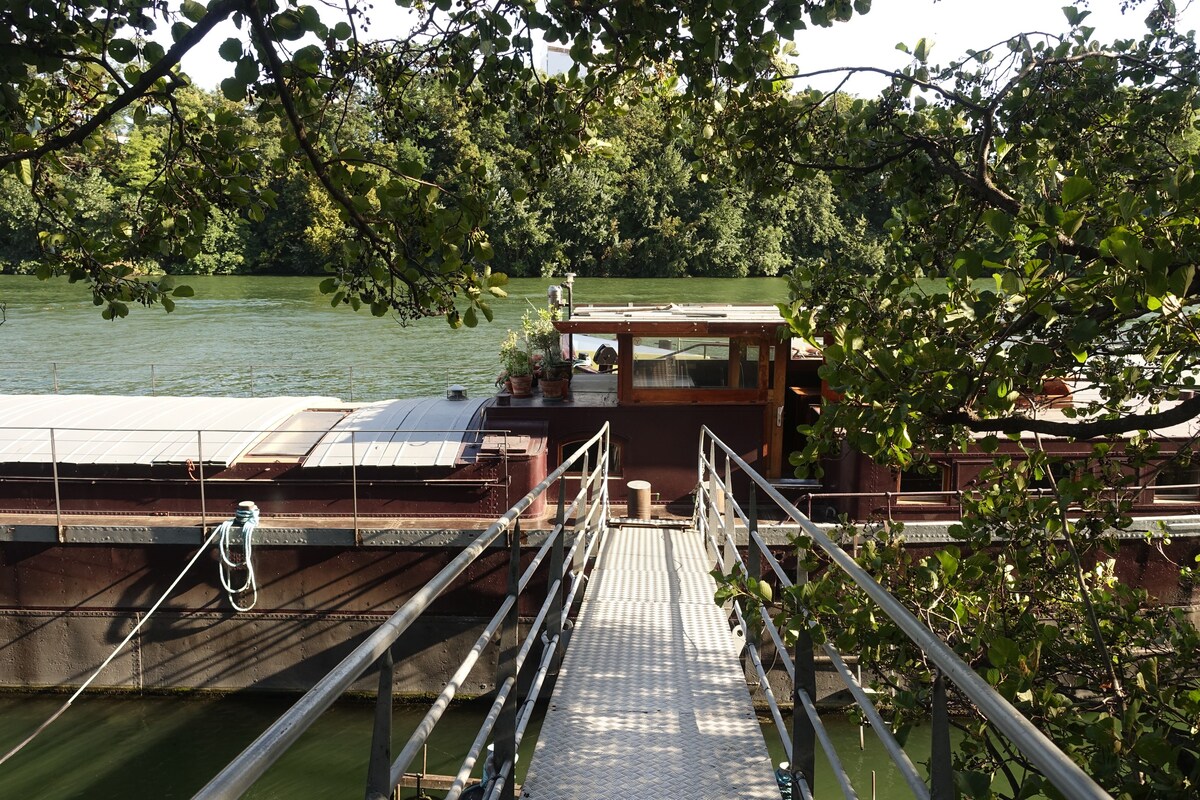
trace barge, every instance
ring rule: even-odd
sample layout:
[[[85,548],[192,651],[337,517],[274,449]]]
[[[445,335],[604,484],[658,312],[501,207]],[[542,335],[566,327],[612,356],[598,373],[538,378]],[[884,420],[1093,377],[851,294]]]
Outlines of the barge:
[[[785,455],[804,446],[798,428],[813,421],[830,393],[820,380],[821,351],[789,336],[774,306],[573,306],[557,325],[564,352],[591,367],[574,375],[567,398],[464,395],[350,404],[333,397],[207,398],[69,395],[0,397],[0,686],[77,686],[139,620],[214,525],[230,517],[239,501],[254,501],[262,514],[255,541],[260,603],[250,612],[235,612],[221,590],[215,558],[190,575],[96,685],[131,689],[304,690],[452,558],[455,553],[606,423],[611,425],[610,496],[618,508],[627,501],[627,484],[649,482],[655,517],[691,519],[700,424],[704,424],[817,520],[900,520],[922,546],[935,546],[958,513],[958,499],[991,458],[974,452],[937,454],[935,473],[899,474],[849,450],[827,463],[824,483],[794,479]],[[478,607],[494,607],[503,594],[508,554],[501,548],[483,558],[400,643],[411,656],[396,670],[399,691],[425,692],[442,686],[456,654],[479,633]],[[1194,559],[1200,537],[1200,475],[1163,472],[1135,495],[1133,514],[1172,518],[1170,544],[1133,536],[1123,541],[1118,573],[1172,604],[1200,605],[1169,564]],[[554,510],[538,504],[523,535],[536,545]],[[481,661],[469,684],[472,692],[490,691],[494,667]],[[1196,432],[1182,429],[1164,434],[1164,457],[1188,442]],[[1048,448],[1066,457],[1084,450],[1069,442],[1052,442]]]

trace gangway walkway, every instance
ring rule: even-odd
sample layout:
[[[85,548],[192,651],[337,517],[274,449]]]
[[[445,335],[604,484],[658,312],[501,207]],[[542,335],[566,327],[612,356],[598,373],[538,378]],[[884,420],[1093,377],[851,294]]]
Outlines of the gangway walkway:
[[[757,722],[726,613],[713,600],[715,585],[700,534],[693,530],[628,526],[610,531],[592,576],[544,721],[522,795],[530,800],[673,797],[778,799],[780,795],[764,739]]]

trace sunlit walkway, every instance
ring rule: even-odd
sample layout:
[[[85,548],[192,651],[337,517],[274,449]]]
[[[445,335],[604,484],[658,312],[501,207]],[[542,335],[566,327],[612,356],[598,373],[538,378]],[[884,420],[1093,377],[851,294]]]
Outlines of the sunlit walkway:
[[[759,798],[777,800],[780,795],[738,660],[738,645],[728,628],[725,613],[712,601],[715,587],[700,536],[694,531],[630,527],[611,531],[592,577],[542,729],[522,795],[533,800],[612,798]]]

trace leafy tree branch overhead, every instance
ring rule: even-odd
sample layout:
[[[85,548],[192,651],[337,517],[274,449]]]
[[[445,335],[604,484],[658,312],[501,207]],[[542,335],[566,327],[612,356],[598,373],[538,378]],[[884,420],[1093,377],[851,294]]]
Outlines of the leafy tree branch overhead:
[[[797,463],[814,463],[822,448],[845,431],[856,448],[907,465],[915,443],[943,448],[966,446],[973,434],[1035,432],[1080,438],[1102,437],[1180,424],[1200,415],[1200,403],[1190,398],[1200,357],[1195,272],[1200,250],[1199,77],[1195,39],[1174,29],[1169,4],[1144,4],[1149,15],[1144,35],[1110,43],[1095,42],[1086,10],[1067,6],[1064,35],[1021,35],[936,67],[924,41],[915,46],[911,66],[888,74],[891,83],[878,100],[850,99],[835,92],[793,91],[805,74],[779,81],[774,97],[758,95],[727,111],[726,128],[734,144],[772,135],[778,143],[771,154],[732,146],[742,165],[783,189],[827,173],[843,195],[876,190],[889,199],[887,267],[867,275],[850,264],[830,262],[799,270],[785,312],[797,332],[825,346],[824,378],[846,400],[825,410],[810,448]],[[1049,417],[1046,386],[1060,380],[1074,389],[1075,407]]]
[[[384,132],[364,144],[343,134],[349,107],[365,103],[383,119],[411,119],[423,113],[411,90],[418,82],[435,81],[497,112],[516,110],[532,144],[526,166],[534,172],[558,162],[588,142],[590,118],[624,86],[659,79],[658,65],[669,63],[688,77],[686,92],[709,97],[723,85],[746,84],[770,64],[781,34],[789,35],[807,22],[824,25],[867,9],[867,2],[695,3],[680,6],[632,3],[402,1],[412,25],[400,38],[369,41],[363,36],[369,8],[352,2],[341,9],[270,0],[186,0],[179,5],[133,0],[113,4],[82,0],[57,5],[4,0],[0,114],[0,164],[31,188],[37,204],[44,274],[63,273],[88,283],[107,317],[125,315],[130,303],[151,304],[187,291],[136,273],[140,258],[194,258],[202,253],[210,228],[230,212],[255,224],[280,198],[250,177],[260,170],[308,172],[318,182],[342,224],[336,242],[327,242],[334,275],[322,285],[340,302],[369,305],[377,313],[394,313],[401,319],[445,313],[454,324],[490,315],[487,297],[502,293],[503,278],[487,269],[493,249],[483,229],[497,199],[483,163],[466,160],[440,179],[423,173],[417,163],[399,158]],[[169,130],[130,218],[104,226],[79,224],[80,175],[101,168],[88,154],[119,158],[124,144],[146,126]],[[227,99],[252,104],[258,117],[253,127],[236,113],[199,110],[182,100],[189,82],[179,69],[181,57],[227,19],[240,31],[219,46],[232,74],[220,84]],[[546,78],[533,67],[534,41],[540,39],[568,46],[578,68],[569,75]]]

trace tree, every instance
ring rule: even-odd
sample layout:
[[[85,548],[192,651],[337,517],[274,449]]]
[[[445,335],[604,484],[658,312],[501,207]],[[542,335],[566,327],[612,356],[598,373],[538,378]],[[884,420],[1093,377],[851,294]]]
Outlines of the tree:
[[[450,187],[412,162],[386,162],[359,143],[343,143],[341,121],[361,85],[377,85],[392,118],[421,117],[409,91],[417,80],[438,80],[454,91],[475,97],[487,112],[511,112],[540,148],[524,166],[539,171],[587,138],[588,119],[618,85],[646,81],[656,64],[674,60],[692,77],[687,90],[696,98],[711,97],[717,83],[745,83],[770,61],[779,40],[810,21],[824,25],[866,9],[868,0],[812,0],[768,5],[747,1],[680,8],[639,3],[589,4],[524,0],[401,3],[414,18],[409,33],[393,41],[361,41],[365,8],[354,3],[331,25],[333,11],[277,0],[185,0],[176,8],[140,0],[109,3],[81,0],[46,8],[6,0],[0,11],[6,23],[0,77],[0,167],[9,168],[30,187],[46,224],[44,247],[56,270],[88,282],[109,316],[127,313],[128,302],[153,303],[167,294],[158,284],[114,267],[147,252],[190,258],[200,251],[212,207],[233,207],[252,222],[262,220],[276,199],[246,177],[258,167],[255,133],[235,114],[192,115],[178,100],[188,81],[178,70],[180,58],[226,19],[242,31],[219,47],[234,73],[220,85],[228,100],[254,102],[260,124],[274,127],[282,150],[271,166],[281,174],[289,163],[312,175],[334,204],[347,231],[338,243],[335,276],[324,284],[338,302],[369,303],[376,314],[391,311],[403,319],[444,312],[453,323],[472,320],[500,281],[484,267],[493,251],[482,230],[495,197],[484,175],[461,173]],[[154,180],[141,189],[136,223],[98,232],[71,226],[64,218],[63,182],[79,153],[119,142],[140,126],[164,122],[170,133]],[[533,39],[568,45],[577,66],[568,77],[542,78],[533,68]],[[151,37],[160,24],[170,28],[168,47]]]
[[[1067,7],[1065,35],[1023,35],[937,68],[922,41],[878,101],[855,100],[827,92],[789,90],[802,74],[777,82],[775,96],[742,96],[724,109],[727,146],[744,167],[781,189],[824,173],[844,190],[871,181],[891,206],[885,263],[875,272],[833,258],[806,263],[791,277],[791,299],[781,307],[793,330],[824,349],[822,377],[842,399],[826,405],[795,465],[819,471],[823,456],[844,443],[900,470],[926,468],[939,453],[977,448],[995,454],[994,466],[964,498],[964,520],[952,530],[961,544],[920,559],[900,546],[890,525],[864,551],[862,561],[1004,695],[1086,767],[1109,791],[1124,797],[1192,797],[1200,780],[1200,637],[1185,615],[1115,581],[1110,564],[1117,530],[1128,526],[1131,498],[1167,461],[1155,432],[1200,416],[1195,374],[1200,358],[1195,270],[1200,250],[1200,155],[1194,143],[1200,103],[1195,41],[1172,28],[1169,3],[1155,3],[1143,37],[1102,45],[1093,41],[1084,10]],[[891,627],[878,625],[854,588],[828,573],[782,603],[790,628],[805,624],[802,607],[821,621],[817,632],[861,652],[903,715],[928,701],[929,665]],[[968,720],[959,759],[960,789],[972,796],[1026,797],[1045,790],[1043,779],[986,724]],[[771,133],[780,143],[772,153],[737,146]],[[1069,461],[1053,454],[1049,439],[1082,444]],[[1073,388],[1074,406],[1054,409],[1063,385]]]

